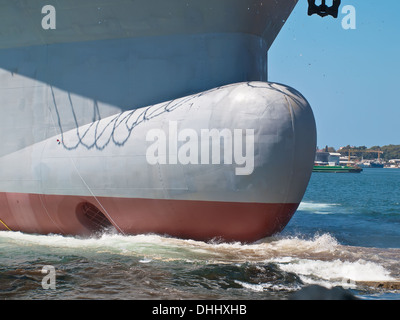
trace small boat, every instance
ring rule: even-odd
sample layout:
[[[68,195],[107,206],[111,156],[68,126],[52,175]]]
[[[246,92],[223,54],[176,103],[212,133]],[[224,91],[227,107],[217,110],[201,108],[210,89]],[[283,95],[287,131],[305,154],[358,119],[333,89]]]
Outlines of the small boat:
[[[363,171],[363,169],[357,166],[343,166],[337,165],[333,166],[329,165],[315,165],[313,168],[313,172],[324,172],[343,173],[359,173]]]

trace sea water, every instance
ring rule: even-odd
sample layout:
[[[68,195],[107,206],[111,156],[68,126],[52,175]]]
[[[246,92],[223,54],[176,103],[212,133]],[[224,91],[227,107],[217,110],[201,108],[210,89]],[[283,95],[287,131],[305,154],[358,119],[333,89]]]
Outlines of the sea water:
[[[178,239],[157,235],[122,236],[111,230],[91,238],[67,237],[56,235],[30,235],[17,232],[0,232],[0,299],[152,299],[225,299],[257,300],[274,299],[288,299],[305,287],[315,284],[328,288],[342,287],[361,299],[400,299],[400,291],[368,286],[359,283],[394,281],[400,278],[400,169],[366,169],[361,173],[313,173],[304,199],[294,217],[282,233],[250,244],[211,242]],[[53,289],[44,285],[44,266],[51,266],[55,271]]]

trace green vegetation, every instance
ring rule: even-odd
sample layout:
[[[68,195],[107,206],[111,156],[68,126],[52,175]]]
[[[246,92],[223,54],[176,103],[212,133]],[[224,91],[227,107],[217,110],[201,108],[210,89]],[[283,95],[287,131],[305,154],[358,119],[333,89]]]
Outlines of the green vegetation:
[[[355,156],[358,158],[362,158],[366,160],[373,159],[378,159],[378,152],[374,151],[380,151],[384,152],[380,156],[381,160],[387,161],[391,159],[400,159],[400,145],[388,145],[380,147],[381,146],[375,146],[368,148],[365,146],[352,146],[348,145],[348,146],[340,148],[339,150],[336,150],[332,147],[326,147],[323,149],[332,152],[337,152],[342,154],[342,156],[348,156],[349,152],[349,149],[351,149],[351,156]]]
[[[400,159],[400,145],[389,145],[379,148],[385,153],[383,153],[383,158],[386,162],[387,161],[391,159]],[[371,150],[378,150],[373,148],[378,148],[380,147],[372,147]]]

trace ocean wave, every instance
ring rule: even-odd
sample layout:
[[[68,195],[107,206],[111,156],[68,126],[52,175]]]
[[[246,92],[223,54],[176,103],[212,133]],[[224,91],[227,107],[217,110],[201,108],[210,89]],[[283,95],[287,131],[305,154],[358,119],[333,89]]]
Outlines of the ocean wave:
[[[266,290],[271,291],[279,291],[294,292],[300,289],[301,288],[299,285],[279,284],[267,282],[268,283],[262,283],[256,284],[250,283],[243,281],[235,280],[235,284],[236,283],[240,285],[244,288],[255,292],[262,292]]]
[[[336,208],[341,205],[334,203],[325,203],[307,202],[303,202],[305,201],[301,202],[299,206],[298,211],[303,211],[310,212],[316,214],[333,214],[336,210]]]
[[[326,261],[306,259],[293,259],[288,262],[282,262],[276,259],[276,262],[283,271],[294,273],[298,275],[304,283],[313,284],[324,284],[328,283],[338,285],[346,284],[355,285],[357,282],[366,281],[378,282],[383,281],[395,281],[396,279],[391,276],[389,271],[382,266],[374,262],[366,261],[362,259],[353,262],[349,261],[345,261],[338,259],[330,261]]]
[[[354,283],[358,281],[388,281],[396,279],[394,273],[398,268],[398,259],[400,255],[400,250],[391,250],[343,246],[330,234],[316,234],[313,238],[301,237],[286,237],[280,236],[264,239],[258,242],[249,244],[238,243],[225,243],[216,241],[206,242],[173,238],[156,235],[144,235],[128,236],[112,233],[106,233],[98,237],[89,238],[67,237],[56,235],[30,235],[17,232],[0,232],[0,243],[5,244],[10,248],[17,247],[19,252],[34,250],[42,252],[48,255],[61,255],[72,254],[87,257],[102,254],[109,254],[132,257],[137,259],[139,263],[151,265],[154,261],[167,263],[173,261],[192,264],[249,264],[259,265],[274,264],[283,271],[295,274],[305,283],[332,284]],[[247,284],[241,281],[240,285],[247,289],[257,291],[266,289],[281,290],[280,285],[275,283],[273,288],[267,283]],[[391,263],[386,257],[392,257]]]

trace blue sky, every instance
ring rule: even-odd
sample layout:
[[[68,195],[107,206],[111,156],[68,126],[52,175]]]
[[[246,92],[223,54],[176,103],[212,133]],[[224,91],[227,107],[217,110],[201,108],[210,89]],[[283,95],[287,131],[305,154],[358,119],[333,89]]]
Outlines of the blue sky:
[[[396,0],[377,1],[371,0],[342,0],[340,10],[346,5],[352,5],[356,10],[356,30],[346,30],[342,28],[342,19],[347,15],[340,13],[337,19],[330,17],[322,18],[316,15],[307,16],[308,0],[300,0],[269,51],[269,81],[286,84],[300,91],[310,103],[316,118],[319,148],[327,145],[335,147],[350,145],[371,147],[377,145],[400,144],[400,1]]]

